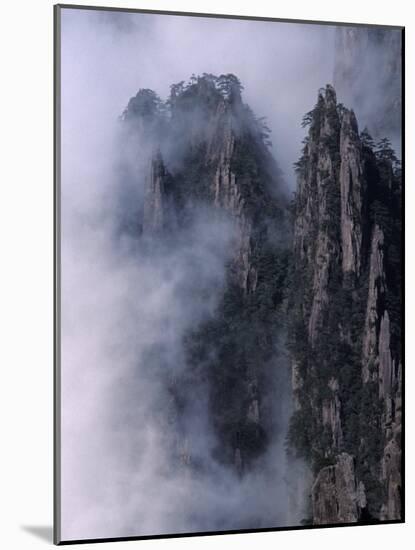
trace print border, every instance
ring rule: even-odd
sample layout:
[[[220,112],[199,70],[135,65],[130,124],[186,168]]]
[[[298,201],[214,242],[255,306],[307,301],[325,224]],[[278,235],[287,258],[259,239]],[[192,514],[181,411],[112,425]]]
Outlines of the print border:
[[[318,529],[396,524],[405,523],[405,296],[404,292],[405,286],[405,26],[327,21],[288,19],[253,16],[139,9],[68,4],[54,4],[54,61],[53,65],[54,77],[53,127],[54,145],[54,183],[53,212],[54,234],[53,243],[54,271],[53,275],[54,285],[54,312],[53,345],[54,364],[53,369],[53,415],[54,437],[53,454],[54,473],[53,504],[53,540],[55,545],[86,544],[108,542],[146,540],[236,534]],[[402,452],[401,457],[402,497],[401,520],[377,520],[319,525],[303,525],[250,529],[145,535],[139,536],[62,540],[61,535],[61,397],[61,227],[61,11],[64,9],[109,11],[158,15],[182,16],[287,23],[314,25],[382,28],[400,30],[402,34],[401,68],[402,112],[401,134],[402,154],[402,243],[401,247],[402,267],[402,280],[401,297],[402,315],[401,319],[402,337]]]

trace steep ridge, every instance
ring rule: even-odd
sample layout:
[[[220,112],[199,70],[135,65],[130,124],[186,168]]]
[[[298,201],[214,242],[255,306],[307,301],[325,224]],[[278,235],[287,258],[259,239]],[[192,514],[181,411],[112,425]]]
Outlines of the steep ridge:
[[[291,314],[290,342],[295,410],[290,422],[289,443],[312,467],[314,479],[311,491],[310,521],[315,524],[356,522],[360,520],[399,519],[401,512],[401,481],[400,474],[401,432],[401,351],[400,328],[401,288],[400,276],[401,200],[400,165],[388,141],[384,139],[376,146],[366,130],[359,135],[355,114],[337,103],[334,88],[329,86],[320,91],[315,108],[304,117],[304,125],[309,127],[302,156],[297,164],[298,188],[294,203],[294,228],[292,288],[289,310]]]
[[[223,285],[214,289],[216,304],[214,309],[185,336],[184,343],[186,365],[181,374],[167,381],[172,403],[170,429],[177,434],[176,454],[180,463],[202,469],[204,458],[197,455],[195,439],[186,427],[186,418],[205,397],[197,388],[208,394],[208,417],[216,438],[212,452],[215,461],[243,475],[279,436],[283,445],[287,413],[282,405],[289,402],[288,365],[279,343],[284,339],[286,320],[285,282],[290,252],[291,237],[286,199],[279,170],[269,150],[269,131],[263,119],[258,119],[242,100],[242,87],[235,75],[204,75],[172,86],[169,100],[163,104],[151,90],[142,90],[131,100],[122,118],[127,131],[145,136],[145,142],[152,144],[148,152],[143,207],[134,213],[138,221],[130,226],[139,229],[138,234],[156,245],[160,242],[168,242],[173,246],[196,231],[197,221],[207,213],[210,225],[226,220],[231,240],[230,253],[224,262],[225,276]],[[201,260],[200,270],[208,270]]]
[[[304,116],[303,125],[309,128],[301,157],[296,166],[298,186],[291,209],[293,229],[289,220],[289,206],[279,170],[269,150],[269,131],[263,119],[257,118],[242,99],[242,85],[234,75],[206,75],[173,85],[169,99],[163,103],[152,90],[140,90],[121,117],[128,141],[134,140],[142,169],[131,172],[134,186],[144,172],[144,194],[126,209],[130,220],[121,227],[145,246],[146,253],[170,259],[169,252],[192,240],[199,250],[197,257],[184,256],[188,264],[181,301],[204,300],[204,309],[182,338],[181,367],[172,374],[162,368],[169,350],[152,348],[151,363],[162,376],[167,405],[161,413],[174,464],[200,474],[212,468],[212,462],[228,469],[241,478],[258,468],[270,468],[261,461],[276,444],[283,449],[290,415],[287,443],[288,454],[294,453],[311,469],[311,483],[302,467],[297,473],[302,481],[290,488],[296,510],[304,496],[303,486],[309,484],[311,500],[305,522],[320,524],[395,519],[401,516],[401,279],[401,166],[387,138],[375,143],[366,129],[360,133],[354,112],[338,103],[333,86],[320,90],[315,108]],[[220,262],[224,277],[211,276],[211,258]],[[214,433],[213,442],[199,444],[203,433]],[[275,472],[270,469],[268,482],[273,485]],[[209,228],[217,227],[213,244]],[[204,423],[195,424],[193,419],[204,416]],[[221,251],[218,257],[211,254],[212,248]]]

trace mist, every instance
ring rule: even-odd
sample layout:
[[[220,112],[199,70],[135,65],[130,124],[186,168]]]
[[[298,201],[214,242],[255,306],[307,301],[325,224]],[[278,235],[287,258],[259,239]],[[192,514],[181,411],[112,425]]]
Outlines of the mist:
[[[271,22],[136,14],[79,10],[63,10],[62,23],[62,61],[65,74],[70,75],[71,83],[63,81],[62,88],[70,87],[72,116],[83,111],[89,120],[93,111],[102,119],[114,121],[123,111],[129,99],[141,88],[151,88],[164,100],[168,95],[171,84],[189,79],[192,74],[212,73],[217,74],[234,73],[244,85],[244,100],[258,116],[265,116],[272,131],[273,151],[292,190],[295,186],[292,165],[299,157],[304,131],[301,127],[301,117],[315,105],[318,88],[332,81],[334,57],[333,49],[335,28],[329,26]]]
[[[242,477],[212,459],[217,439],[209,422],[206,381],[198,380],[188,406],[188,420],[179,439],[167,420],[175,413],[169,388],[187,372],[183,341],[186,334],[211,316],[217,306],[231,256],[235,229],[231,219],[207,209],[199,211],[196,223],[174,240],[157,245],[145,238],[138,240],[126,232],[120,236],[120,215],[130,200],[140,203],[144,198],[150,143],[142,138],[121,149],[120,117],[132,96],[141,88],[152,88],[163,100],[168,96],[170,85],[201,73],[235,73],[244,85],[243,99],[258,116],[265,116],[272,131],[272,152],[282,170],[286,194],[290,195],[296,186],[292,165],[298,158],[304,133],[300,125],[303,114],[313,108],[318,88],[333,80],[335,27],[327,26],[62,9],[62,161],[61,184],[62,216],[62,469],[62,536],[63,540],[296,525],[305,517],[302,503],[288,504],[300,489],[291,481],[304,475],[301,464],[289,463],[285,450],[285,430],[291,410],[288,358],[283,345],[284,335],[276,339],[275,358],[287,374],[271,382],[268,399],[278,402],[279,429],[254,469]],[[185,462],[190,455],[200,465],[203,475],[171,464],[171,449]],[[120,163],[127,167],[127,173],[120,174]]]
[[[380,29],[375,27],[364,29],[353,27],[337,27],[335,41],[335,58],[334,85],[337,92],[338,100],[354,110],[361,130],[366,127],[375,140],[387,137],[391,142],[398,156],[401,156],[402,102],[402,86],[401,29]]]

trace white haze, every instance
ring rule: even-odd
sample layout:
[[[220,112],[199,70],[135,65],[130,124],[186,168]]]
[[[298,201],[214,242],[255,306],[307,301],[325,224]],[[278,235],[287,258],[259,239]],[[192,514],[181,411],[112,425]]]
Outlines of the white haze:
[[[204,530],[270,527],[298,524],[303,510],[288,505],[290,488],[286,481],[294,473],[287,468],[283,433],[276,437],[260,467],[241,480],[211,461],[209,475],[198,480],[186,471],[172,469],[166,449],[170,442],[160,412],[169,402],[157,372],[152,372],[148,360],[153,345],[166,350],[161,362],[164,376],[175,376],[185,365],[180,338],[213,311],[217,300],[214,290],[222,284],[232,239],[232,227],[226,219],[213,222],[203,212],[193,234],[173,249],[150,260],[127,237],[118,242],[115,238],[116,191],[120,183],[117,167],[118,119],[130,99],[141,88],[152,88],[165,100],[171,84],[189,78],[192,73],[236,73],[245,88],[243,97],[258,116],[266,116],[273,133],[273,153],[283,170],[288,187],[294,189],[292,164],[298,157],[304,132],[300,126],[302,115],[313,107],[318,88],[332,80],[334,27],[325,26],[120,13],[62,9],[62,513],[62,539],[71,539],[143,535]],[[206,394],[202,382],[196,390],[198,399],[188,427],[193,453],[209,457],[214,440],[206,415]],[[143,195],[144,178],[138,154],[136,197]],[[288,387],[282,408],[288,418],[290,403]],[[198,296],[199,286],[208,291]]]
[[[389,29],[378,37],[378,30],[372,27],[368,33],[365,28],[360,36],[358,28],[337,29],[335,41],[336,45],[335,69],[334,80],[338,101],[355,111],[360,129],[367,128],[376,141],[387,136],[397,154],[401,158],[401,98],[402,94],[401,79],[401,37],[402,31],[398,29]],[[347,33],[353,33],[351,43],[356,46],[351,50],[344,43]],[[343,71],[348,76],[342,77]]]

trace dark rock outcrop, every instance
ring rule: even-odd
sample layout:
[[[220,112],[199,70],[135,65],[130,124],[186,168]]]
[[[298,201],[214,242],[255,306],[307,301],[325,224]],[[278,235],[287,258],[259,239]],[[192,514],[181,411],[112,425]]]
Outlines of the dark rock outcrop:
[[[358,521],[361,516],[361,512],[366,508],[366,499],[364,487],[362,483],[357,484],[353,458],[346,453],[341,453],[338,457],[335,465],[325,467],[321,469],[317,476],[312,489],[312,496],[313,518],[314,523],[320,525],[325,524],[352,523]]]
[[[290,426],[290,440],[301,456],[306,458],[314,471],[315,479],[312,489],[312,517],[314,523],[337,523],[373,519],[399,519],[401,501],[400,442],[401,402],[400,281],[400,169],[390,149],[373,152],[370,139],[360,136],[354,113],[337,104],[334,89],[328,85],[319,95],[315,109],[307,115],[310,127],[301,159],[297,164],[298,188],[294,209],[294,244],[291,345],[293,361],[293,385],[296,407]]]

